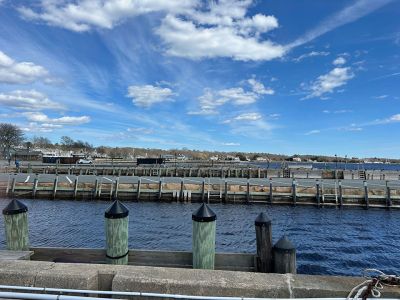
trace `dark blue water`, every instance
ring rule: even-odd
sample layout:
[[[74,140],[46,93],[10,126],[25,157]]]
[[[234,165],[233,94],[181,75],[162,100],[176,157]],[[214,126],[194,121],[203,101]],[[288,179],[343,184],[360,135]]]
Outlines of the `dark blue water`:
[[[367,267],[378,268],[390,274],[400,274],[400,212],[372,209],[368,210],[358,209],[320,209],[309,207],[272,206],[258,205],[234,205],[212,204],[212,209],[218,214],[216,246],[218,252],[241,252],[254,253],[256,248],[255,239],[254,220],[260,212],[265,211],[272,218],[274,243],[286,232],[297,248],[298,272],[308,274],[360,275],[362,270]],[[32,246],[75,247],[105,247],[104,231],[104,212],[110,203],[101,202],[53,201],[41,200],[23,200],[29,209],[30,238]],[[200,204],[156,203],[126,203],[130,211],[130,233],[129,248],[146,249],[191,250],[192,223],[191,214]],[[5,248],[3,219],[0,223],[0,248]],[[0,199],[0,209],[4,208],[9,200]]]
[[[391,164],[369,163],[348,163],[342,162],[334,163],[336,162],[330,163],[311,163],[303,162],[299,163],[293,162],[287,162],[289,166],[309,166],[311,165],[313,169],[336,170],[334,169],[343,170],[377,170],[396,171],[400,171],[400,164]],[[272,163],[264,162],[252,162],[247,164],[249,164],[264,168],[277,169],[282,168],[282,162],[270,162]]]

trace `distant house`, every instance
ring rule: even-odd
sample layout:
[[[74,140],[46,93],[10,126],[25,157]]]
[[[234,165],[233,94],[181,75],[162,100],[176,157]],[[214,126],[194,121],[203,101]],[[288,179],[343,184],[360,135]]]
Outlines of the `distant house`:
[[[42,152],[40,151],[30,151],[22,149],[20,151],[19,149],[12,153],[12,159],[18,160],[29,161],[34,161],[41,160],[42,158]]]
[[[293,156],[292,161],[297,162],[301,162],[302,161],[300,157],[294,157]]]

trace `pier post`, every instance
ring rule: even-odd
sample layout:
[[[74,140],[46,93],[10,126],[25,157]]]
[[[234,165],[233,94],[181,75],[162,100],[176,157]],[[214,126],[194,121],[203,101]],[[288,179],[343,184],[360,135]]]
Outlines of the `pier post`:
[[[369,203],[368,194],[368,190],[367,181],[364,180],[363,185],[364,183],[364,194],[366,209],[369,209]]]
[[[159,181],[158,192],[158,200],[161,200],[162,198],[162,180],[160,177]]]
[[[250,183],[248,178],[247,182],[246,197],[246,202],[249,203],[250,201]]]
[[[341,180],[338,181],[339,195],[339,206],[342,207],[343,205],[343,197],[342,184]]]
[[[118,199],[118,195],[119,185],[120,178],[118,176],[115,181],[115,194],[114,192],[115,196],[115,199]]]
[[[181,178],[180,189],[179,197],[179,201],[184,202],[184,180],[185,179]]]
[[[320,184],[318,180],[317,179],[316,186],[316,194],[317,206],[320,207]]]
[[[106,242],[106,253],[107,263],[109,264],[128,265],[128,232],[129,210],[120,202],[116,199],[111,205],[105,212],[105,220]]]
[[[29,174],[32,173],[32,167],[31,163],[28,163],[27,173]]]
[[[296,185],[296,181],[294,178],[292,181],[292,191],[293,205],[296,205],[297,197]]]
[[[257,251],[256,262],[257,272],[268,273],[272,272],[272,224],[270,220],[265,213],[260,213],[255,220],[256,242],[257,247]]]
[[[138,202],[140,200],[141,184],[141,179],[139,176],[137,184],[136,198]]]
[[[98,178],[96,178],[94,188],[94,197],[96,198],[98,193],[99,183]]]
[[[282,274],[289,273],[296,274],[296,250],[294,246],[285,234],[273,247],[274,267],[274,272]]]
[[[14,196],[15,190],[16,181],[16,177],[15,176],[12,180],[11,191],[11,195]]]
[[[77,176],[74,183],[74,199],[78,198],[77,197],[78,187],[79,180],[79,176]]]
[[[197,210],[192,214],[193,234],[192,246],[193,266],[194,269],[214,269],[215,257],[215,247],[216,225],[216,215],[207,204],[203,203],[198,210]]]
[[[3,209],[6,244],[6,249],[16,251],[25,251],[29,250],[29,242],[28,219],[28,207],[18,200],[14,199]]]
[[[273,183],[272,178],[270,178],[269,183],[269,203],[272,204],[273,200]]]
[[[35,198],[38,184],[38,180],[37,176],[34,180],[33,184],[32,193],[32,197]],[[13,188],[13,194],[14,192],[14,186]]]
[[[202,193],[202,202],[204,202],[205,198],[205,178],[203,178],[201,191]]]
[[[58,176],[57,174],[54,180],[53,193],[53,199],[57,198],[56,197],[57,190],[58,180]]]
[[[224,185],[224,203],[227,203],[228,201],[228,185],[227,180],[225,180]]]
[[[388,181],[386,181],[386,205],[389,209],[392,205],[391,196],[390,187],[388,185]]]

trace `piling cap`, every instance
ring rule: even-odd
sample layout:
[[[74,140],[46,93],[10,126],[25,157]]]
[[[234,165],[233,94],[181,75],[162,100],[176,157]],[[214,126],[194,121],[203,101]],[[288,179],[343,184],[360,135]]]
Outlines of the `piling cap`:
[[[216,220],[216,215],[207,204],[203,203],[192,215],[192,220],[199,222],[211,222]]]
[[[23,213],[28,211],[28,210],[27,206],[18,200],[17,199],[13,199],[3,210],[3,214],[6,215],[13,215]]]
[[[271,220],[268,217],[264,212],[263,212],[259,214],[255,220],[255,225],[258,226],[264,226],[268,224],[271,224]]]
[[[116,200],[106,209],[105,214],[105,218],[112,219],[124,218],[128,216],[129,215],[129,211],[127,207],[119,201],[117,200]]]
[[[295,247],[293,244],[285,234],[274,246],[274,250],[279,251],[287,252],[294,251],[295,251]]]

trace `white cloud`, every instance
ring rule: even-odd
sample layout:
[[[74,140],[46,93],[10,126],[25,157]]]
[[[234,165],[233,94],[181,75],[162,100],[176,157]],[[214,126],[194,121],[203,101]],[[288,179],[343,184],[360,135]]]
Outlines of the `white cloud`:
[[[307,99],[321,96],[327,93],[333,93],[334,89],[344,85],[351,79],[354,77],[350,67],[336,67],[328,73],[324,75],[319,76],[316,81],[314,81],[308,89],[312,92],[307,96],[302,99]]]
[[[269,40],[262,40],[259,35],[273,28],[275,23],[271,21],[273,17],[270,17],[268,22],[264,17],[265,23],[270,23],[270,26],[266,26],[261,29],[253,19],[249,19],[242,16],[237,20],[228,15],[216,16],[217,20],[210,16],[211,21],[205,18],[198,22],[180,18],[174,15],[167,15],[157,31],[167,48],[166,53],[172,56],[184,57],[191,59],[196,59],[220,57],[227,57],[236,60],[247,61],[252,60],[257,61],[266,60],[270,60],[281,57],[285,54],[284,47]],[[227,12],[232,8],[229,8],[225,11]],[[247,25],[252,23],[252,27]],[[232,4],[237,3],[235,0]],[[214,4],[217,6],[221,4]]]
[[[225,142],[227,143],[222,143],[222,145],[227,146],[240,146],[240,143],[230,142]]]
[[[265,86],[260,82],[259,82],[253,78],[252,78],[248,80],[248,82],[251,86],[253,91],[254,92],[261,95],[262,94],[272,95],[274,94],[274,90],[270,88],[265,88]]]
[[[251,91],[245,89],[241,87],[236,87],[218,90],[214,91],[208,88],[204,90],[204,94],[198,98],[200,106],[200,110],[196,111],[189,111],[188,114],[191,115],[213,115],[218,114],[218,107],[222,106],[226,104],[230,103],[237,106],[246,105],[252,104],[259,100],[263,95],[270,95],[275,94],[273,90],[269,88],[265,88],[263,84],[257,81],[253,78],[245,81],[251,86]]]
[[[14,108],[28,110],[34,110],[57,109],[65,109],[62,105],[51,100],[44,94],[39,92],[35,90],[18,90],[8,93],[0,93],[0,104],[3,106],[7,106],[11,108]]]
[[[26,112],[28,113],[24,113],[24,115],[29,121],[39,123],[45,124],[60,125],[79,125],[84,124],[90,122],[90,117],[86,116],[81,116],[77,117],[71,116],[65,116],[58,118],[50,118],[46,115],[40,112]]]
[[[132,98],[132,102],[137,106],[142,107],[149,107],[157,103],[160,103],[168,101],[172,101],[171,96],[175,95],[170,88],[166,88],[150,85],[140,85],[136,86],[128,86],[128,92],[127,97]]]
[[[343,109],[341,110],[336,110],[332,111],[328,110],[323,110],[323,113],[330,114],[341,114],[354,112],[351,110]]]
[[[287,46],[288,50],[289,49],[302,45],[311,41],[318,37],[339,27],[344,25],[355,21],[369,14],[383,6],[393,1],[391,0],[358,0],[345,8],[326,19],[314,28],[298,38],[292,43]]]
[[[243,113],[245,114],[241,114],[235,117],[234,120],[239,121],[256,121],[261,119],[262,118],[261,114],[257,113]]]
[[[75,1],[69,0],[61,0],[57,1],[51,0],[42,0],[40,5],[36,6],[34,9],[24,6],[19,7],[18,10],[22,16],[26,19],[43,22],[49,25],[60,27],[78,32],[88,31],[97,27],[105,29],[111,29],[125,20],[139,15],[155,12],[173,12],[178,13],[183,12],[192,7],[196,2],[192,0],[170,0],[166,1],[152,0],[138,0],[132,1],[116,0],[79,0]]]
[[[44,81],[49,74],[47,70],[43,67],[35,64],[31,62],[17,62],[5,54],[4,52],[0,51],[0,83],[19,84],[24,84],[31,83],[38,80],[43,79]]]
[[[339,58],[336,58],[333,62],[334,65],[338,66],[342,65],[346,63],[346,59],[342,57],[337,57]]]
[[[323,51],[318,52],[316,51],[315,51],[311,51],[311,52],[304,54],[303,54],[298,57],[293,59],[293,61],[298,62],[299,62],[306,58],[318,56],[327,56],[331,53]]]
[[[25,126],[21,127],[22,130],[28,132],[32,132],[36,133],[39,132],[46,133],[51,132],[55,129],[59,129],[63,127],[62,125],[52,124],[43,123],[45,124],[39,124],[35,122],[30,122]]]
[[[308,132],[303,135],[311,135],[318,134],[322,131],[318,130],[312,130]]]
[[[388,97],[388,95],[382,95],[374,97],[376,99],[382,100]]]

